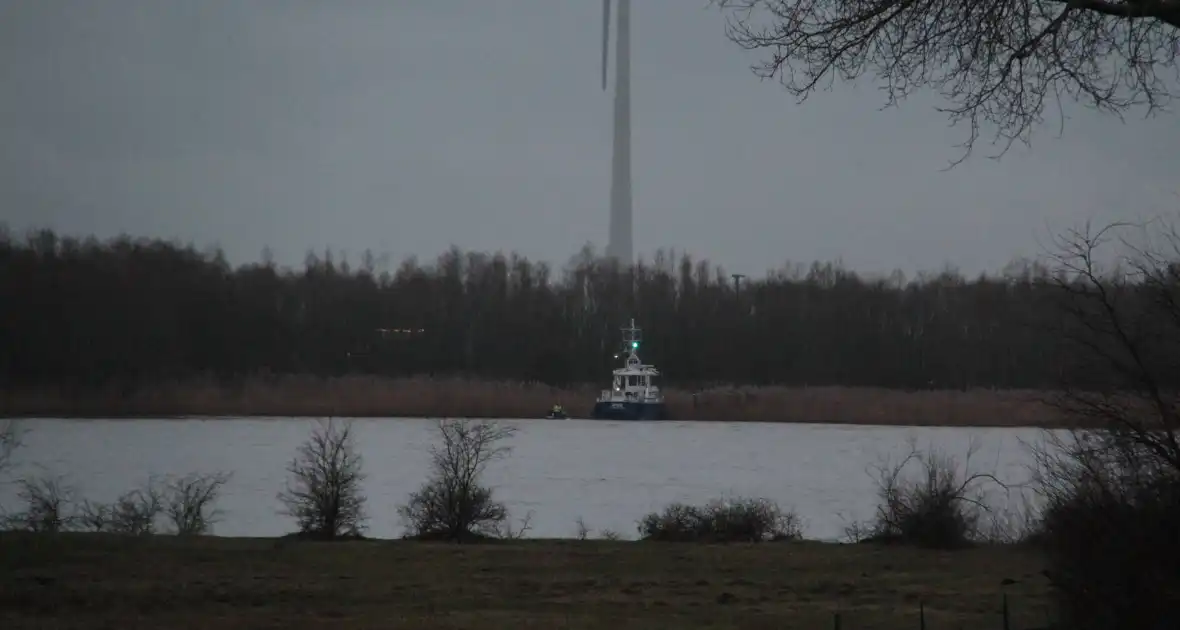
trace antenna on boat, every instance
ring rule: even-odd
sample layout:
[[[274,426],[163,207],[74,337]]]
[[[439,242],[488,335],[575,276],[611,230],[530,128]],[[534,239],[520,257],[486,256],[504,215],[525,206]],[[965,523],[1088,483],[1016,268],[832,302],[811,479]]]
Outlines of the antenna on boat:
[[[627,358],[626,362],[628,366],[638,365],[640,360],[637,354],[642,338],[641,329],[636,327],[634,319],[632,318],[629,326],[621,329],[623,334],[624,346],[623,352],[627,354]]]

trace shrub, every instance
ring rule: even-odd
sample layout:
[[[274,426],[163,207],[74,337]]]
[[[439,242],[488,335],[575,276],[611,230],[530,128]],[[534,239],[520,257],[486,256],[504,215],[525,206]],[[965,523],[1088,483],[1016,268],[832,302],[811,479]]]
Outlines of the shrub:
[[[983,486],[989,483],[1005,487],[993,474],[971,472],[970,461],[978,446],[973,442],[970,446],[961,472],[955,459],[937,452],[923,452],[917,449],[911,439],[909,452],[897,464],[877,466],[876,471],[877,491],[879,502],[872,520],[868,523],[857,524],[847,529],[846,534],[860,542],[895,543],[931,548],[947,549],[965,546],[981,539],[981,524],[984,515],[990,513]],[[911,467],[917,467],[917,474],[906,476]]]
[[[438,424],[440,443],[431,448],[431,477],[420,489],[411,495],[409,501],[398,509],[409,536],[422,539],[435,539],[459,542],[472,539],[498,537],[520,537],[528,526],[528,522],[518,531],[503,529],[508,516],[506,506],[494,500],[492,489],[481,485],[480,478],[488,464],[507,455],[511,448],[500,443],[515,433],[514,428],[501,426],[493,422],[447,419]]]
[[[713,500],[703,506],[696,506],[674,503],[666,507],[662,512],[649,514],[641,519],[638,526],[641,539],[645,540],[679,542],[758,542],[776,540],[796,540],[802,537],[801,520],[792,512],[782,510],[777,504],[763,498],[738,498],[729,500]]]
[[[214,507],[223,486],[228,482],[230,475],[226,473],[204,474],[193,473],[182,477],[168,480],[163,490],[162,511],[171,523],[175,534],[183,536],[208,534],[220,516],[220,511]]]
[[[74,491],[55,478],[22,479],[19,495],[26,504],[26,511],[9,520],[12,527],[39,532],[55,532],[70,529],[128,535],[149,535],[158,533],[161,515],[170,522],[173,533],[180,535],[196,535],[208,533],[219,512],[213,508],[220,489],[230,476],[224,473],[204,474],[193,473],[176,479],[159,480],[151,477],[142,487],[124,493],[110,503],[83,500],[74,505]]]
[[[68,530],[73,522],[72,509],[73,491],[59,478],[43,477],[21,479],[18,483],[19,487],[17,496],[25,505],[24,511],[9,517],[6,524],[7,528],[42,533],[55,533]]]
[[[98,503],[85,500],[79,505],[75,519],[76,523],[84,530],[134,536],[151,535],[157,533],[157,521],[163,509],[162,496],[156,479],[150,479],[143,487],[126,492],[109,504]]]
[[[584,518],[580,517],[575,520],[575,538],[581,541],[590,540],[593,530],[585,523]],[[612,541],[617,541],[622,540],[621,534],[616,531],[608,529],[599,530],[597,538],[601,540]]]
[[[330,418],[325,422],[320,422],[306,443],[300,446],[295,457],[287,468],[290,478],[286,489],[277,495],[285,508],[284,513],[296,520],[299,535],[311,538],[329,540],[344,537],[358,537],[362,534],[367,518],[362,486],[365,476],[362,469],[362,457],[356,450],[350,423],[337,424]]]
[[[1125,627],[1130,628],[1180,627],[1180,614],[1175,605],[1180,596],[1180,470],[1156,466],[1158,458],[1141,452],[1141,461],[1131,461],[1116,449],[1105,448],[1108,438],[1075,436],[1073,442],[1056,451],[1054,459],[1042,468],[1039,487],[1046,501],[1039,540],[1048,557],[1049,577],[1058,605],[1060,618],[1070,627],[1093,628]]]

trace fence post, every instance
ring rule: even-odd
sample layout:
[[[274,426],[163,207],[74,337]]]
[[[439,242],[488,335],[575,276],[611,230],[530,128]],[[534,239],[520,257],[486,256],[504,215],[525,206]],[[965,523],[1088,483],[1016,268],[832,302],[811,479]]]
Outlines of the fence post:
[[[926,622],[924,612],[924,602],[920,600],[919,604],[920,610],[919,626],[920,630],[926,630]]]
[[[839,612],[835,612],[833,621],[834,623],[834,630],[841,630],[841,616]]]
[[[1008,600],[1006,592],[1002,594],[1002,608],[1003,626],[1003,630],[1010,630],[1010,624]]]

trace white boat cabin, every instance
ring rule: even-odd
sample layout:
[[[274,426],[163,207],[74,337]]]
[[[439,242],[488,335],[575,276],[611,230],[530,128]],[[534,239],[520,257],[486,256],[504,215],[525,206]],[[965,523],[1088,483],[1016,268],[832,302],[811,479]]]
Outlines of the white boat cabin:
[[[627,402],[656,402],[661,400],[660,390],[657,383],[659,372],[655,367],[649,365],[633,364],[613,371],[612,389],[603,393],[603,399],[620,400]]]
[[[641,333],[632,320],[630,326],[623,329],[624,337],[623,353],[627,354],[624,367],[614,370],[611,389],[602,391],[598,401],[602,402],[662,403],[662,396],[657,381],[660,373],[654,366],[641,363],[637,352],[641,338]]]

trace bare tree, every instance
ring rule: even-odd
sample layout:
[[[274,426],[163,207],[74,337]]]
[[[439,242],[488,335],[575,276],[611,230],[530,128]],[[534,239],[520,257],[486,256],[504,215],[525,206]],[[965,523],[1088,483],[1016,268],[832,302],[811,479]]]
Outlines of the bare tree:
[[[112,517],[113,505],[93,501],[84,499],[79,504],[75,515],[77,526],[84,531],[99,532],[107,532],[112,531]]]
[[[109,533],[134,536],[145,536],[157,533],[158,519],[163,510],[163,500],[160,488],[155,479],[150,479],[144,487],[126,492],[110,503],[103,503],[84,499],[78,504],[71,521],[78,528],[84,531]]]
[[[15,452],[21,445],[23,436],[19,423],[15,420],[0,420],[0,486],[8,482],[7,474],[13,467],[13,457]],[[0,505],[0,524],[9,520],[9,516],[4,505]]]
[[[506,517],[497,530],[497,537],[507,540],[521,540],[526,539],[527,535],[532,529],[532,520],[534,512],[530,510],[515,524]]]
[[[776,78],[800,100],[837,79],[852,81],[871,73],[882,85],[891,106],[919,89],[933,89],[950,103],[943,110],[954,123],[967,122],[970,130],[961,162],[979,137],[983,122],[995,127],[993,141],[1003,146],[1000,156],[1018,139],[1027,143],[1033,127],[1041,123],[1046,107],[1063,98],[1118,115],[1139,104],[1154,112],[1171,97],[1163,70],[1174,70],[1180,34],[1180,3],[1175,0],[755,0],[713,0],[729,11],[728,38],[748,50],[766,51],[768,56],[752,68],[759,77]]]
[[[580,541],[584,541],[588,539],[591,532],[591,530],[586,523],[583,517],[579,516],[575,522],[576,531],[575,538]]]
[[[510,452],[510,447],[501,443],[515,433],[515,428],[490,422],[449,419],[439,422],[440,443],[432,447],[432,476],[420,489],[412,494],[407,504],[398,508],[404,524],[411,535],[422,538],[436,538],[458,542],[474,538],[502,536],[506,533],[502,528],[508,516],[507,507],[493,499],[493,490],[480,484],[481,477],[488,464],[504,457]],[[508,536],[519,536],[520,532],[508,531]]]
[[[163,494],[163,511],[171,523],[177,535],[200,535],[208,533],[220,517],[220,511],[214,507],[221,490],[231,476],[227,473],[203,474],[193,473],[182,477],[170,480],[166,483]]]
[[[4,420],[0,422],[0,474],[6,473],[12,466],[12,459],[14,452],[21,446],[22,433],[18,422],[14,420]]]
[[[302,445],[287,469],[290,475],[287,488],[277,496],[285,508],[284,513],[294,518],[302,535],[323,539],[361,536],[367,517],[362,486],[365,476],[362,466],[362,458],[354,443],[351,422],[339,423],[330,418],[320,422],[307,442]]]
[[[1038,462],[1038,489],[1045,501],[1042,534],[1051,567],[1050,577],[1065,626],[1082,629],[1116,627],[1177,627],[1180,619],[1173,602],[1180,591],[1180,539],[1175,535],[1180,526],[1180,397],[1180,235],[1172,228],[1113,224],[1097,230],[1088,227],[1065,234],[1056,243],[1057,280],[1065,315],[1062,334],[1084,350],[1084,360],[1070,370],[1055,402],[1064,414],[1093,429],[1072,431],[1065,437],[1050,435],[1046,444],[1035,449]],[[1131,242],[1132,230],[1148,236],[1142,244]],[[1116,249],[1110,265],[1101,264],[1110,248]]]

